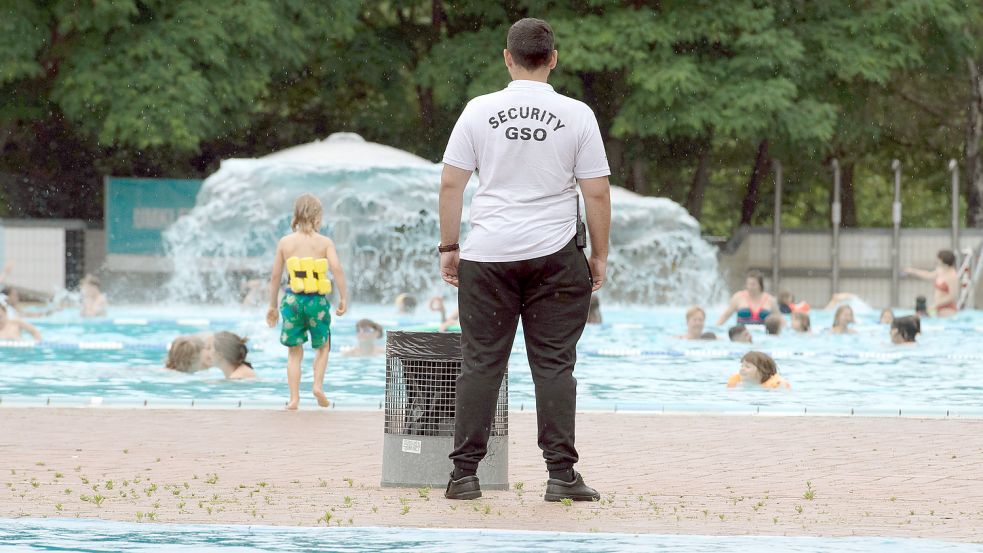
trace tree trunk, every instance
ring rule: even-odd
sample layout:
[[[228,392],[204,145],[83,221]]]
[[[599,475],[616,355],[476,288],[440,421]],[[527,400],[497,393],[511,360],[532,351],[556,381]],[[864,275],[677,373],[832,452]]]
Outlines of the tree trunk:
[[[750,225],[752,221],[759,199],[760,185],[769,167],[769,161],[768,152],[769,144],[767,139],[763,139],[759,144],[753,169],[748,182],[747,191],[742,202],[740,225]]]
[[[689,212],[695,219],[700,220],[702,213],[702,207],[708,182],[708,166],[709,154],[711,149],[709,145],[704,145],[699,148],[698,161],[686,202],[686,207]]]
[[[967,59],[971,88],[971,92],[968,112],[967,129],[964,154],[966,166],[966,194],[967,202],[966,227],[977,228],[983,227],[983,157],[980,152],[981,138],[983,138],[983,81],[980,74],[980,65],[975,60]]]
[[[648,194],[648,179],[647,174],[648,162],[642,159],[635,159],[632,164],[632,172],[633,190],[640,194]]]
[[[854,173],[854,163],[846,163],[841,170],[841,226],[848,227],[858,227],[853,179]]]
[[[417,84],[416,88],[417,96],[420,108],[420,117],[422,125],[422,139],[428,151],[432,150],[437,151],[440,147],[440,140],[435,134],[434,116],[435,106],[432,88],[427,87],[427,89]]]
[[[611,172],[611,179],[614,184],[631,189],[630,183],[628,182],[624,160],[624,141],[618,138],[610,137],[607,141],[605,147]]]

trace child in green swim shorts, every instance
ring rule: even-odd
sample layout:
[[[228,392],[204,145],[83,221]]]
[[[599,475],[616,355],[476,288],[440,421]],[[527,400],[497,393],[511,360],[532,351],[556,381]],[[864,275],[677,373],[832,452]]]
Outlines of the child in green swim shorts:
[[[330,347],[330,306],[328,295],[331,291],[331,283],[327,279],[327,270],[332,273],[338,292],[339,302],[335,312],[338,317],[347,311],[347,293],[344,272],[332,240],[318,232],[322,223],[322,206],[318,198],[310,194],[302,194],[295,202],[293,219],[291,223],[292,233],[282,238],[278,243],[269,286],[270,302],[266,320],[271,328],[276,326],[279,316],[283,318],[280,340],[288,349],[288,362],[287,367],[290,396],[286,409],[297,410],[299,403],[299,391],[303,345],[310,335],[311,345],[315,351],[313,393],[319,406],[326,407],[330,405],[323,391],[323,382],[327,367]],[[284,267],[288,270],[288,286],[278,310],[277,301]]]

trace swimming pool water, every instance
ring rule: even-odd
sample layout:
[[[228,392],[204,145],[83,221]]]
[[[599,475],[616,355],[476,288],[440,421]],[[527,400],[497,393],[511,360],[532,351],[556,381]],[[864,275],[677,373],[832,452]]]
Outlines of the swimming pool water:
[[[62,519],[0,519],[0,551],[47,551],[138,552],[166,550],[222,551],[350,551],[377,552],[400,551],[433,553],[494,550],[500,553],[554,551],[567,553],[622,552],[659,552],[698,553],[724,551],[781,551],[797,553],[824,553],[830,551],[849,553],[913,552],[924,553],[966,553],[983,551],[983,546],[918,539],[787,537],[763,536],[702,536],[635,534],[536,532],[490,530],[379,528],[292,528],[265,526],[144,524]]]
[[[799,336],[788,330],[778,338],[755,331],[752,347],[726,341],[726,328],[707,327],[724,340],[692,342],[674,338],[684,331],[684,309],[604,308],[604,324],[588,326],[578,348],[578,408],[588,410],[624,410],[865,414],[983,416],[983,312],[965,312],[949,320],[926,320],[917,346],[890,345],[886,326],[877,324],[878,312],[857,310],[857,334],[833,336],[827,332],[833,314],[813,310],[813,333]],[[70,312],[35,321],[48,345],[28,348],[0,344],[0,405],[50,405],[163,406],[252,408],[281,406],[286,397],[285,350],[278,342],[278,331],[266,327],[261,310],[208,307],[114,307],[107,319],[83,321]],[[372,318],[391,330],[435,321],[426,312],[400,318],[387,306],[357,306],[333,324],[332,354],[325,387],[338,408],[379,408],[384,396],[385,357],[362,358],[341,356],[340,349],[355,343],[354,322],[363,317]],[[254,381],[225,381],[218,368],[190,375],[161,369],[167,343],[179,334],[228,329],[250,337],[250,358],[260,378]],[[792,391],[769,391],[725,388],[727,377],[737,371],[741,354],[753,347],[774,354],[783,375],[792,383]],[[520,330],[510,360],[510,402],[513,409],[534,409],[534,394]],[[302,391],[311,387],[310,350],[304,363]],[[314,401],[304,391],[301,407],[311,407]],[[713,320],[720,310],[709,309],[708,320]]]

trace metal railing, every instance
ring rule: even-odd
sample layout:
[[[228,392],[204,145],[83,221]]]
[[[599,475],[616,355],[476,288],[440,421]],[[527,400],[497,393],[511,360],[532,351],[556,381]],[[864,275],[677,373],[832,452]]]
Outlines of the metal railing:
[[[893,200],[891,206],[892,233],[890,252],[890,300],[892,305],[899,306],[902,205],[901,196],[902,167],[901,160],[893,159],[891,165],[893,176]],[[830,214],[831,228],[830,271],[831,289],[834,293],[840,291],[841,268],[840,263],[840,237],[842,222],[842,178],[840,165],[838,159],[832,159],[830,163],[833,180],[833,190]],[[783,169],[781,161],[773,160],[774,190],[774,216],[772,228],[772,287],[776,290],[780,288],[782,251],[781,245],[782,219]],[[962,254],[960,242],[959,170],[957,161],[953,159],[947,163],[951,178],[951,249],[958,259]],[[974,278],[972,285],[977,284]]]

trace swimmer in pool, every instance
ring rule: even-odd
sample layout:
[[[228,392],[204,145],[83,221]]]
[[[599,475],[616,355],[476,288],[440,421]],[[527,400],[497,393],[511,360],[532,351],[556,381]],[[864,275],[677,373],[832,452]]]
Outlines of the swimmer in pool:
[[[248,379],[256,376],[251,364],[246,359],[248,352],[246,345],[246,339],[230,332],[221,331],[214,333],[203,333],[179,336],[172,341],[165,362],[165,368],[181,372],[194,373],[216,366],[222,370],[225,379]]]
[[[773,358],[763,352],[751,351],[742,356],[739,372],[728,379],[727,388],[734,388],[738,386],[753,387],[760,387],[768,389],[790,389],[790,383],[778,374],[778,368]]]
[[[441,296],[433,296],[429,303],[429,310],[439,312],[441,322],[445,321],[447,317],[446,308],[443,297]]]
[[[32,337],[34,341],[42,341],[42,336],[38,329],[33,325],[25,321],[8,317],[6,309],[0,309],[0,340],[4,340],[21,341],[24,334],[28,334]]]
[[[443,323],[442,322],[439,328],[439,332],[447,332],[451,330],[451,327],[459,327],[460,323],[459,314],[459,310],[455,308]],[[459,332],[459,328],[455,330]]]
[[[796,312],[792,314],[791,321],[791,328],[795,331],[801,333],[809,333],[811,330],[811,323],[810,316],[806,313]]]
[[[916,344],[916,338],[920,331],[920,319],[916,316],[906,316],[894,319],[891,324],[890,335],[892,343],[898,345],[912,345]]]
[[[856,321],[855,320],[853,309],[848,305],[842,305],[835,311],[833,324],[831,330],[832,334],[848,334],[856,332],[848,326]]]
[[[0,308],[4,308],[7,312],[8,317],[12,319],[35,318],[45,317],[56,311],[50,307],[40,311],[36,310],[25,309],[20,300],[19,291],[15,288],[11,286],[6,286],[0,292]]]
[[[798,302],[795,301],[795,297],[790,291],[781,291],[778,296],[778,305],[782,314],[790,314],[799,312],[808,313],[810,310],[810,306],[806,301]]]
[[[687,330],[685,334],[678,336],[678,338],[688,340],[701,340],[704,332],[705,320],[705,312],[702,308],[695,306],[687,310],[686,315],[686,320]]]
[[[923,280],[932,282],[935,289],[933,305],[928,306],[928,310],[933,311],[937,317],[946,317],[954,315],[958,312],[957,302],[959,297],[960,287],[959,277],[955,266],[956,258],[952,250],[940,250],[937,254],[937,267],[931,271],[926,271],[908,267],[904,270],[904,274],[911,275]]]
[[[356,332],[357,345],[346,349],[342,354],[347,357],[366,357],[380,355],[385,353],[385,348],[377,343],[383,336],[383,327],[378,323],[369,319],[361,319],[355,324]]]
[[[202,335],[187,335],[177,337],[171,343],[165,361],[165,368],[181,372],[192,373],[207,369],[210,365],[210,360],[203,357],[206,336]]]
[[[783,315],[779,313],[771,313],[765,320],[765,327],[768,335],[780,335],[782,330],[785,325],[785,320]]]
[[[81,304],[81,309],[80,313],[81,317],[104,317],[107,313],[108,301],[104,293],[101,292],[99,279],[88,273],[80,282]]]
[[[763,324],[769,314],[779,312],[779,308],[775,299],[763,289],[764,276],[760,271],[752,270],[747,273],[745,289],[734,294],[731,298],[728,306],[717,321],[717,326],[723,326],[732,314],[737,313],[737,324]]]
[[[751,334],[745,326],[741,324],[739,324],[730,328],[728,331],[729,338],[731,342],[744,343],[752,343],[753,341]]]
[[[265,300],[266,288],[266,282],[258,278],[251,278],[243,281],[240,285],[240,293],[242,296],[241,307],[254,307],[261,306]]]
[[[429,307],[433,311],[439,311],[441,319],[441,322],[439,328],[439,332],[447,332],[451,327],[459,325],[459,310],[455,309],[448,315],[447,315],[443,297],[439,296],[435,296],[431,299]]]
[[[206,338],[203,353],[203,359],[211,365],[217,366],[222,371],[225,378],[230,380],[251,379],[255,378],[256,374],[252,366],[246,359],[248,354],[247,339],[226,331],[220,331],[211,336]]]
[[[412,314],[415,310],[417,306],[417,299],[408,293],[400,293],[395,300],[396,309],[399,314]]]
[[[886,324],[891,325],[895,318],[892,310],[888,308],[884,308],[880,314],[879,323],[882,324]]]

